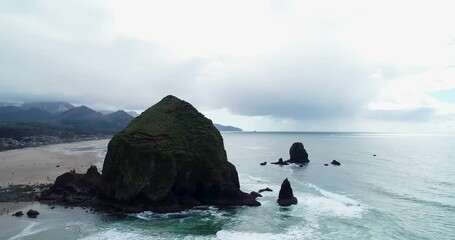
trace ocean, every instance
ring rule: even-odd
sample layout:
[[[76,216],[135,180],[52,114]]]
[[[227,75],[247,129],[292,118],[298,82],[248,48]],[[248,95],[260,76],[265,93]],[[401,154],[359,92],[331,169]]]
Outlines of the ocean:
[[[207,208],[190,210],[178,213],[158,214],[147,212],[125,215],[87,212],[83,209],[58,207],[54,209],[35,203],[32,207],[41,212],[37,219],[0,217],[4,229],[0,229],[0,239],[193,239],[280,239],[455,239],[455,137],[440,135],[413,135],[362,133],[304,133],[224,132],[223,136],[228,158],[237,168],[242,191],[248,192],[270,187],[274,192],[262,192],[263,197],[258,199],[262,205],[258,207]],[[309,155],[310,163],[302,168],[296,165],[284,166],[270,165],[260,166],[261,161],[274,162],[280,158],[289,159],[289,149],[293,142],[302,142]],[[285,178],[289,180],[299,204],[289,207],[279,207],[276,202],[281,183]],[[96,151],[105,155],[106,145],[87,149],[71,149],[71,151]],[[323,166],[335,159],[340,162],[341,166]]]

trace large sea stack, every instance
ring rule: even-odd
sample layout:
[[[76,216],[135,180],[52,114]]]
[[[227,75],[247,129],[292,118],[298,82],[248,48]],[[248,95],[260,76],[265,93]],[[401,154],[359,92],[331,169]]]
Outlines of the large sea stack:
[[[170,211],[207,204],[224,206],[235,205],[245,205],[256,206],[261,205],[252,196],[240,190],[238,175],[234,165],[228,162],[221,135],[210,120],[196,110],[192,105],[173,96],[167,96],[136,118],[122,131],[113,137],[109,144],[102,171],[102,182],[99,194],[102,198],[124,205],[141,205],[142,210],[163,211]]]
[[[299,164],[306,164],[310,162],[308,158],[308,154],[305,149],[302,143],[300,142],[297,142],[293,143],[289,151],[290,155],[290,158],[287,162]]]

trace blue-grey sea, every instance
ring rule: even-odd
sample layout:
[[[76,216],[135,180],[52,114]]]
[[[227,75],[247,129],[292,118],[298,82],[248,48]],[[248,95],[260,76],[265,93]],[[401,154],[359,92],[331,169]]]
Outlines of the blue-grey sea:
[[[41,212],[37,219],[1,217],[0,239],[192,239],[280,239],[455,239],[455,137],[440,135],[411,135],[356,133],[289,133],[227,132],[222,134],[229,161],[237,167],[242,191],[248,192],[270,187],[274,192],[264,192],[260,207],[239,207],[220,209],[213,206],[203,210],[190,210],[179,213],[159,214],[148,212],[123,216],[101,213],[90,214],[79,208],[74,209],[59,207],[52,209],[45,205],[34,204],[33,208]],[[272,162],[281,157],[285,160],[289,158],[289,148],[293,142],[302,142],[307,150],[311,163],[304,167],[294,166],[258,165],[262,161]],[[289,207],[279,207],[276,202],[280,185],[286,177],[291,183],[299,204]],[[323,166],[334,159],[341,161],[341,166]],[[99,146],[96,151],[105,152],[106,146]]]

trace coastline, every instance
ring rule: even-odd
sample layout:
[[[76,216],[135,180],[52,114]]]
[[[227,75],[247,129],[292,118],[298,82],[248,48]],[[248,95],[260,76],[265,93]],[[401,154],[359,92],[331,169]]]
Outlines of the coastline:
[[[27,207],[32,205],[32,202],[0,202],[0,216],[6,215],[7,216],[11,215],[12,214],[16,211],[20,209],[24,209]]]
[[[95,140],[67,143],[62,143],[37,147],[9,150],[0,152],[0,187],[6,187],[12,185],[33,185],[53,183],[58,176],[68,171],[73,169],[77,172],[82,173],[86,171],[91,165],[100,165],[105,157],[95,147],[102,145],[107,146],[109,139],[103,139],[101,140]]]

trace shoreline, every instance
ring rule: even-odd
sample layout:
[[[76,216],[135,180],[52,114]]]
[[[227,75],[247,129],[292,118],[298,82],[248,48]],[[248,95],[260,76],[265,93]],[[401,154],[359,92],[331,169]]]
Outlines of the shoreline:
[[[10,216],[16,212],[17,210],[26,208],[27,207],[33,205],[33,202],[0,202],[0,216],[6,215],[4,216]]]
[[[0,187],[7,187],[11,185],[33,185],[53,183],[58,176],[73,169],[77,172],[81,173],[85,173],[88,168],[92,165],[99,165],[104,161],[104,156],[100,151],[100,146],[107,146],[109,139],[104,139],[100,140],[94,140],[66,143],[61,143],[42,146],[10,150],[0,152]]]
[[[22,142],[18,140],[12,138],[8,138],[0,137],[0,153],[6,151],[17,150],[42,147],[53,145],[72,143],[86,142],[93,141],[111,139],[114,135],[92,136],[82,136],[71,138],[61,138],[53,136],[42,135],[36,136],[25,137],[29,142]],[[51,138],[51,140],[47,140],[50,142],[42,141],[31,141],[37,139],[42,140],[42,138]],[[16,143],[11,146],[5,146],[6,142],[13,142]]]

